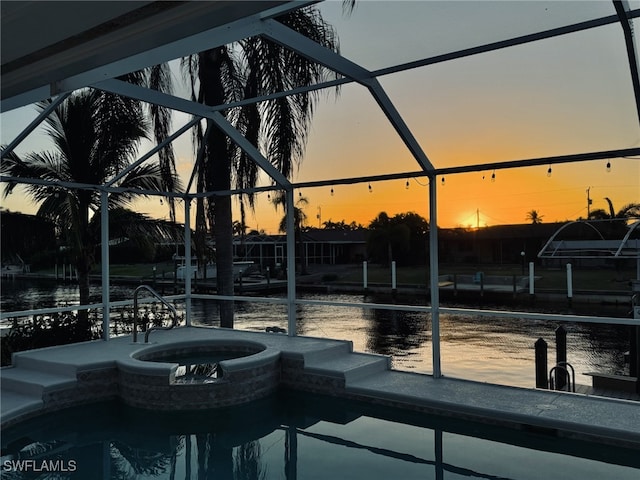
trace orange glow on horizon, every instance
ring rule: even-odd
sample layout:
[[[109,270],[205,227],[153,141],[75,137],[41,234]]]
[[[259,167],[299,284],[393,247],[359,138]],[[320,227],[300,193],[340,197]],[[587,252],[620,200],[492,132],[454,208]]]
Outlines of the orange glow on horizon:
[[[636,160],[617,159],[613,164],[610,172],[606,172],[606,162],[599,161],[582,164],[553,165],[551,177],[547,176],[547,166],[495,171],[495,181],[490,180],[492,172],[479,172],[446,176],[444,186],[438,178],[438,225],[442,228],[471,228],[509,224],[528,223],[527,213],[535,209],[545,223],[587,218],[587,187],[592,201],[590,210],[603,209],[608,212],[608,205],[603,197],[610,197],[617,211],[629,203],[638,203],[640,199],[640,163]],[[296,190],[296,200],[300,192],[309,202],[302,208],[307,217],[306,225],[315,228],[327,221],[349,223],[353,221],[366,227],[381,211],[393,216],[400,213],[414,212],[429,220],[428,187],[426,178],[371,182],[371,193],[367,183],[352,185],[338,185]],[[263,192],[257,196],[255,212],[247,211],[246,222],[249,228],[275,234],[284,214],[282,209],[276,211]],[[38,207],[30,202],[18,189],[0,203],[4,209],[34,214]],[[156,218],[169,218],[166,201],[163,205],[158,198],[136,201],[134,208]],[[177,215],[179,222],[184,220],[183,203],[178,201]],[[234,201],[234,219],[239,220],[239,211]],[[196,210],[192,203],[192,216]]]

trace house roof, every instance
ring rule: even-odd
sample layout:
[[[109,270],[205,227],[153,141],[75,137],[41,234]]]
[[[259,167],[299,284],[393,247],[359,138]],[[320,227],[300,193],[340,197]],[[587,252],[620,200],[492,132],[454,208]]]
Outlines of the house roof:
[[[302,233],[302,238],[305,243],[331,243],[335,244],[358,243],[366,243],[367,229],[347,230],[323,229],[310,229]],[[278,235],[252,234],[245,237],[244,243],[281,243],[286,242],[286,234]],[[235,238],[238,242],[239,237]]]
[[[364,229],[350,230],[324,229],[311,229],[304,232],[303,236],[304,242],[333,243],[338,243],[342,244],[347,243],[364,243],[366,242],[368,230]]]

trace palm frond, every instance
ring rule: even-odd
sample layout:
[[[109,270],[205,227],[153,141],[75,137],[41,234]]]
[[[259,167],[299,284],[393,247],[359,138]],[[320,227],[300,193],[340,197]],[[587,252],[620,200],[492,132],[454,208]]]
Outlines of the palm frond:
[[[182,241],[184,237],[184,232],[182,226],[173,222],[164,220],[154,219],[144,214],[120,207],[115,207],[110,209],[109,216],[109,230],[111,238],[127,238],[140,245],[144,245],[151,243]],[[100,229],[100,220],[95,216],[91,223],[92,228],[95,232],[97,242]]]
[[[168,191],[175,191],[177,186],[175,182],[176,177],[175,160],[175,154],[172,143],[163,148],[158,152],[158,156],[163,186]],[[160,143],[170,135],[171,129],[171,110],[165,107],[153,104],[149,105],[153,126],[154,136],[157,143]],[[169,65],[165,63],[150,68],[149,73],[149,88],[169,94],[172,93],[172,79]],[[175,203],[172,197],[167,201],[169,201],[171,219],[175,221]]]
[[[640,203],[633,202],[623,206],[620,210],[617,215],[618,218],[636,218],[640,217]]]

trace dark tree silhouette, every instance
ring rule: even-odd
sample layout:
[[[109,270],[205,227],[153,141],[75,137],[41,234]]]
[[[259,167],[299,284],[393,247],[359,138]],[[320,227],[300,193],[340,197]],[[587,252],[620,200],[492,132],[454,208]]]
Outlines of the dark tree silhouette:
[[[57,186],[54,182],[69,182],[90,185],[102,185],[129,167],[136,156],[139,142],[148,136],[149,125],[139,103],[124,101],[118,96],[91,90],[83,90],[73,94],[60,104],[46,120],[47,132],[54,144],[54,150],[28,154],[21,158],[13,152],[3,159],[1,171],[16,177],[45,179],[52,184],[31,184],[26,186],[26,192],[39,207],[37,214],[54,222],[60,233],[61,239],[69,248],[78,279],[80,304],[89,304],[89,275],[96,262],[96,250],[100,240],[100,217],[101,193],[96,189],[68,189]],[[158,163],[147,162],[129,170],[114,185],[128,190],[109,193],[109,209],[122,209],[141,196],[136,190],[163,191],[166,185],[163,181],[162,169]],[[78,320],[91,338],[87,310],[80,310]],[[5,197],[12,192],[17,184],[10,182],[5,184],[4,193]],[[50,102],[41,102],[38,109],[45,109]],[[172,182],[178,187],[180,181],[175,177]],[[146,233],[154,233],[156,224]],[[145,224],[139,224],[137,228],[144,228]]]
[[[219,105],[232,101],[264,95],[297,87],[311,85],[336,75],[324,67],[262,37],[251,37],[231,46],[227,45],[202,52],[183,61],[183,67],[191,83],[192,98],[207,105]],[[288,177],[302,156],[317,94],[313,92],[307,92],[223,111],[228,121],[254,145],[258,147],[274,166]],[[198,191],[226,191],[235,188],[255,187],[259,173],[256,164],[218,128],[210,128],[207,136],[200,128],[196,135],[196,148],[204,147],[203,161],[198,170]],[[233,295],[233,229],[231,196],[217,195],[198,202],[196,209],[196,249],[200,249],[208,223],[215,237],[217,270],[217,290],[220,295]],[[338,44],[333,29],[326,23],[317,8],[309,7],[287,13],[276,20],[331,50],[338,51]],[[233,328],[233,301],[222,301],[220,305],[220,326]],[[243,209],[245,200],[252,209],[255,200],[251,193],[240,197]]]

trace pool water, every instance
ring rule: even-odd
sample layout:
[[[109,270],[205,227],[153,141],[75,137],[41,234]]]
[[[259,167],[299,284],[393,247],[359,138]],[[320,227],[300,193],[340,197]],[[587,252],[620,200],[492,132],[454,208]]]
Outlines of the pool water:
[[[100,479],[132,478],[143,479],[400,479],[550,479],[640,479],[640,456],[638,451],[560,438],[542,433],[528,432],[374,406],[362,403],[292,392],[279,392],[267,398],[239,407],[208,411],[169,413],[143,411],[112,402],[87,406],[36,418],[5,430],[2,436],[2,478],[49,478],[50,472],[37,472],[34,467],[57,467],[55,478]]]

